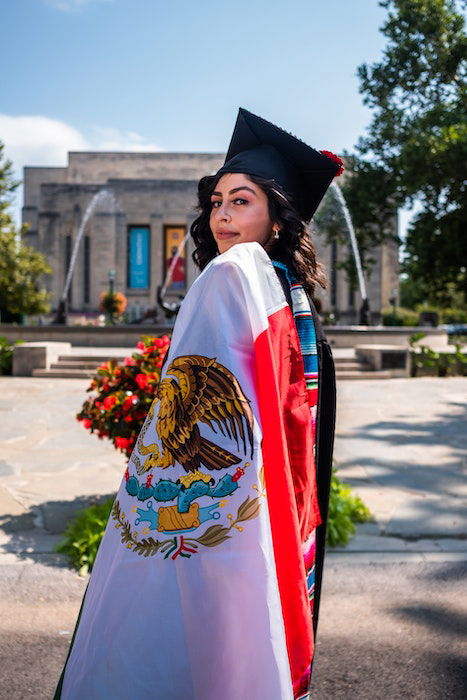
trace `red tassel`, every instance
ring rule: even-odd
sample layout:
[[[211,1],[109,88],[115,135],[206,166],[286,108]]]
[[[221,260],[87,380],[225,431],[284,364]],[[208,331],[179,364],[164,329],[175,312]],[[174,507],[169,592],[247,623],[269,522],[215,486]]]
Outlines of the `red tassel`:
[[[344,171],[344,164],[342,159],[333,153],[329,151],[325,150],[321,150],[320,153],[321,153],[332,160],[340,166],[338,171],[335,176],[340,176]]]

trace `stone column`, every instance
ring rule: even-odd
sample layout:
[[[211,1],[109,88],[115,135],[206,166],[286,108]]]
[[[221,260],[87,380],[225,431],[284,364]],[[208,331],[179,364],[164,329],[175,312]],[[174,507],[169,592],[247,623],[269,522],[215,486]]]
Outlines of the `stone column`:
[[[107,291],[109,287],[109,271],[114,268],[117,272],[116,262],[117,258],[116,253],[115,214],[96,212],[93,217],[90,225],[92,266],[91,293],[91,303],[94,308],[98,309],[100,295],[103,291]],[[116,280],[115,290],[122,291],[121,280]]]

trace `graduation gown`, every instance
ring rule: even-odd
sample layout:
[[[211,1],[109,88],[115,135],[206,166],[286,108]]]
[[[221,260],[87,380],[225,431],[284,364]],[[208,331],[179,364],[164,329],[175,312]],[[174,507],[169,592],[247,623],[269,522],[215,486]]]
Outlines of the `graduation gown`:
[[[64,700],[96,700],[162,697],[166,700],[238,700],[246,697],[290,700],[307,697],[316,622],[311,616],[302,551],[303,537],[326,518],[332,449],[330,424],[333,392],[325,381],[332,373],[332,359],[316,319],[320,374],[320,403],[317,416],[318,446],[318,477],[324,490],[320,495],[310,460],[311,428],[298,337],[284,291],[264,250],[257,243],[239,244],[212,261],[193,284],[179,311],[157,397],[144,424],[124,476],[93,569],[67,663],[55,697]],[[323,525],[318,525],[317,600],[319,596],[325,533]],[[291,432],[291,414],[301,418]]]

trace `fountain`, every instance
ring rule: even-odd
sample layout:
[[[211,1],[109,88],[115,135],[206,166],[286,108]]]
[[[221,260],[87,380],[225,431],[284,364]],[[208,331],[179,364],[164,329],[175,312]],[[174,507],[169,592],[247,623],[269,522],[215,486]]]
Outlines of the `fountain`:
[[[70,261],[68,268],[64,287],[57,310],[54,322],[56,324],[66,324],[67,320],[67,299],[75,264],[81,240],[83,236],[87,223],[99,205],[107,203],[114,209],[116,202],[115,197],[110,190],[104,189],[98,192],[93,196],[86,209],[82,218],[74,245]]]
[[[346,203],[341,189],[338,184],[334,181],[331,185],[330,189],[334,192],[344,217],[350,240],[351,246],[356,268],[362,304],[360,310],[359,321],[360,325],[370,325],[370,309],[362,267],[356,237],[349,210]]]

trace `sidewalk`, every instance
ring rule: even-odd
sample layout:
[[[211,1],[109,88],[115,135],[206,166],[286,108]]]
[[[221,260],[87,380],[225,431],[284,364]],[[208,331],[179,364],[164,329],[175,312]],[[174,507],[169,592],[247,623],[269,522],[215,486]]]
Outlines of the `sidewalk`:
[[[335,458],[340,477],[351,485],[371,510],[375,522],[362,525],[348,546],[329,551],[329,558],[344,557],[375,561],[467,561],[467,443],[466,416],[467,378],[420,378],[412,379],[341,381],[338,386],[338,408]],[[15,557],[43,560],[50,557],[68,518],[94,496],[109,496],[117,490],[125,467],[125,458],[108,443],[89,434],[74,417],[86,397],[87,380],[0,377],[0,553],[10,561]]]

